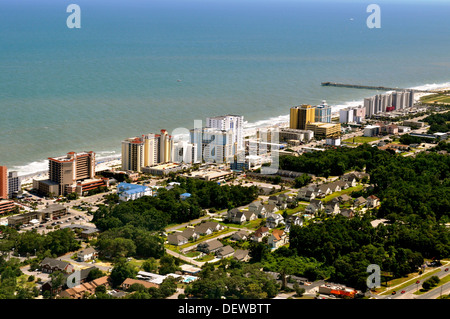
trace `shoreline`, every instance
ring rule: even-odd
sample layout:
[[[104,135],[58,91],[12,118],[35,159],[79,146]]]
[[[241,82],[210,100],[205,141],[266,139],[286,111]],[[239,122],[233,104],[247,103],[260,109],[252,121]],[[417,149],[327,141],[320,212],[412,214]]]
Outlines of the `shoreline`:
[[[17,171],[19,176],[22,180],[22,184],[27,184],[32,183],[32,179],[48,177],[48,169],[42,169],[48,165],[47,160],[37,161],[39,162],[34,161],[22,166],[15,166],[10,169],[12,171]],[[244,121],[244,137],[253,136],[255,135],[257,129],[265,128],[284,127],[289,126],[289,114],[285,114],[262,120],[250,123]],[[96,171],[101,169],[113,167],[121,164],[121,154],[117,154],[116,151],[103,151],[96,154],[98,157],[96,161]],[[342,104],[330,105],[332,109],[332,117],[339,116],[339,111],[346,108],[359,106],[364,104],[364,100],[356,100],[344,102]],[[437,90],[450,90],[450,82],[446,82],[439,84],[427,84],[410,88],[408,89]],[[416,102],[420,97],[435,93],[415,93],[415,98]],[[375,93],[367,96],[372,96],[380,93]],[[100,155],[98,154],[115,154],[113,155]],[[381,94],[384,94],[392,91],[386,91]],[[36,170],[32,170],[34,166]]]

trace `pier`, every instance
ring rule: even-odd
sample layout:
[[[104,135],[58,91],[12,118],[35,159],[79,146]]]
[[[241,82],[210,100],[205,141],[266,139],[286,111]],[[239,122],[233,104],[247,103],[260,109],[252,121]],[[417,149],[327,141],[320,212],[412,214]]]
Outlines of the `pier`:
[[[324,86],[344,87],[346,88],[367,89],[373,90],[392,91],[412,91],[422,93],[442,93],[441,91],[435,90],[422,90],[414,89],[396,88],[381,86],[372,86],[364,85],[352,84],[348,84],[333,82],[322,82],[321,85]]]

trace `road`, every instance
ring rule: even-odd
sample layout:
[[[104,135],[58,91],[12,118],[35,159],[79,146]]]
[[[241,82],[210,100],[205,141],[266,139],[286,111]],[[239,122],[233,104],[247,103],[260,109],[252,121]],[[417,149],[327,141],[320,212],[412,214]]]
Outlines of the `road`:
[[[439,267],[430,269],[429,272],[439,269],[439,272],[421,278],[419,284],[416,284],[416,279],[420,278],[417,276],[409,281],[412,283],[406,287],[396,289],[396,295],[385,295],[377,296],[377,298],[387,299],[434,299],[440,295],[441,291],[441,287],[436,288],[424,294],[420,295],[413,294],[422,288],[422,283],[426,280],[433,276],[437,276],[441,279],[448,275],[449,275],[449,271],[444,270],[449,267],[449,262],[448,262]],[[446,294],[450,293],[450,283],[445,283],[447,284],[442,285],[442,293]],[[395,289],[395,287],[390,287],[389,290]],[[401,284],[396,287],[400,287],[404,284]],[[405,291],[402,295],[401,291]]]

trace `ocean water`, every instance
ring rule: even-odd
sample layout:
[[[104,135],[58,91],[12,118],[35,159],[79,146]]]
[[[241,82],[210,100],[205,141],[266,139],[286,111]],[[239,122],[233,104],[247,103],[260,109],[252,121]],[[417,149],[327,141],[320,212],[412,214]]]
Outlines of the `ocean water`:
[[[204,120],[208,115],[243,114],[249,129],[269,123],[287,120],[290,106],[304,104],[317,104],[325,100],[336,109],[348,105],[359,104],[363,98],[380,92],[369,90],[323,87],[319,83],[326,81],[380,85],[404,88],[450,86],[450,1],[377,1],[381,9],[381,29],[369,29],[366,24],[368,1],[236,0],[112,0],[42,0],[1,0],[0,5],[0,164],[24,174],[46,168],[46,158],[74,151],[96,151],[98,157],[120,155],[121,141],[128,137],[178,128],[192,128],[196,119]],[[81,7],[81,29],[68,29],[66,7],[73,2]]]

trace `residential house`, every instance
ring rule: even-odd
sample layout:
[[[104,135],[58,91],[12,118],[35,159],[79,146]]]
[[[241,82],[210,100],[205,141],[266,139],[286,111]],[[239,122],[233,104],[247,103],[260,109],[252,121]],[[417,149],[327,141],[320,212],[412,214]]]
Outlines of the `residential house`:
[[[330,202],[325,205],[325,212],[329,215],[334,215],[338,214],[340,210],[339,205],[338,203],[334,202]]]
[[[201,236],[196,232],[194,228],[189,227],[187,228],[181,232],[181,235],[189,240],[191,239],[195,241],[196,240]]]
[[[227,218],[230,222],[240,224],[242,224],[247,221],[243,212],[236,208],[233,209],[229,210],[227,213]]]
[[[341,191],[341,188],[338,182],[331,182],[333,183],[329,183],[325,185],[328,186],[331,191],[331,193],[337,192]]]
[[[77,253],[77,257],[78,261],[84,262],[94,260],[98,255],[97,251],[92,247],[89,247]]]
[[[74,266],[68,262],[60,260],[47,257],[42,260],[40,264],[40,268],[43,273],[52,273],[55,271],[60,271],[64,273],[72,273],[74,270]]]
[[[286,227],[287,228],[293,225],[299,226],[303,226],[303,219],[301,216],[297,215],[288,215],[285,221]]]
[[[170,234],[167,236],[167,240],[169,244],[179,246],[188,243],[188,238],[187,238],[180,234],[182,233],[172,233],[174,234]]]
[[[276,229],[274,229],[272,233],[269,237],[268,239],[268,243],[270,247],[275,249],[280,247],[286,244],[288,241],[286,233],[282,230]]]
[[[248,207],[248,210],[256,214],[257,214],[259,209],[264,206],[263,205],[261,202],[262,201],[255,201],[251,203],[250,203]]]
[[[194,229],[195,232],[200,235],[209,235],[213,233],[213,229],[208,226],[208,225],[204,223],[200,223],[202,224],[197,225]]]
[[[276,213],[278,210],[277,206],[272,204],[266,204],[262,207],[264,207],[264,213],[258,216],[260,218],[266,218],[269,213]]]
[[[369,208],[374,208],[380,205],[380,200],[377,196],[373,195],[371,195],[367,197],[367,198],[366,206]]]
[[[315,189],[317,188],[309,186],[311,187],[304,187],[298,190],[297,199],[302,200],[310,201],[315,198],[316,198],[316,194]]]
[[[244,215],[246,219],[246,221],[251,221],[257,219],[257,215],[254,213],[250,211],[244,211]]]
[[[321,200],[313,199],[307,207],[306,206],[305,212],[309,214],[315,214],[319,211],[322,210],[326,209],[325,208]]]
[[[269,235],[269,228],[264,226],[263,226],[259,228],[252,234],[251,239],[253,241],[257,242],[261,242],[263,238]]]
[[[338,180],[334,182],[341,188],[339,189],[343,190],[348,189],[350,186],[348,182],[342,180]]]
[[[272,228],[277,228],[280,223],[284,223],[284,219],[281,214],[271,213],[270,213],[266,215],[266,223],[267,227]]]
[[[210,222],[206,222],[198,224],[194,229],[194,231],[200,235],[208,235],[216,231],[222,230],[223,228],[223,226],[216,222],[214,222],[208,221]]]
[[[354,213],[353,210],[349,209],[342,209],[341,211],[340,209],[340,214],[345,217],[349,218],[353,218],[354,217]]]
[[[274,195],[271,195],[268,200],[268,204],[276,205],[278,202],[278,196]]]
[[[246,250],[238,249],[234,252],[233,257],[234,258],[239,261],[246,262],[250,260],[249,250]]]
[[[215,238],[214,240],[203,242],[197,245],[197,250],[203,252],[207,254],[214,253],[218,250],[223,247],[223,244],[217,240]]]
[[[346,181],[348,183],[349,187],[354,187],[356,186],[358,181],[357,176],[353,173],[349,173],[341,176],[341,180]]]
[[[357,207],[365,206],[367,202],[367,200],[363,197],[362,196],[358,197],[358,198],[354,200],[354,206]]]
[[[222,247],[217,250],[216,253],[215,253],[218,258],[225,258],[229,257],[233,255],[235,251],[230,245],[228,245],[223,247]]]
[[[204,223],[206,225],[212,229],[214,231],[219,231],[224,229],[224,226],[218,223],[219,222],[208,221]]]
[[[350,195],[344,194],[337,197],[337,198],[340,203],[344,203],[348,202],[352,200],[352,197],[348,196]]]
[[[255,214],[257,218],[263,218],[265,216],[266,212],[266,210],[263,204],[260,204],[260,205],[256,207],[258,208],[250,209],[250,205],[249,207],[249,211],[254,213]]]
[[[329,186],[327,185],[329,184],[321,184],[323,185],[318,185],[315,190],[316,194],[316,197],[318,197],[322,198],[326,196],[331,194],[333,192]]]
[[[243,230],[239,230],[230,237],[231,240],[238,241],[243,241],[247,239],[248,237],[248,232],[247,232]]]

